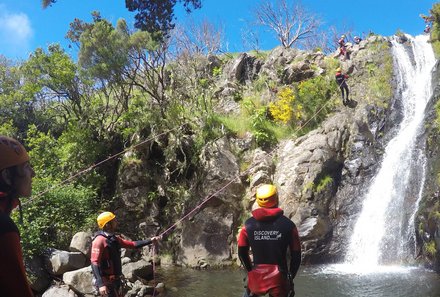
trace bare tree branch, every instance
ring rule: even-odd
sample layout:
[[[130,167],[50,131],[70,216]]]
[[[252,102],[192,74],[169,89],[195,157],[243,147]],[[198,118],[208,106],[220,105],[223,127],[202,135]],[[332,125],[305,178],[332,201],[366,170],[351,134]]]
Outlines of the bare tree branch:
[[[255,14],[258,24],[262,26],[269,27],[276,35],[282,46],[287,48],[293,46],[293,44],[299,41],[313,37],[321,22],[315,14],[311,13],[304,8],[300,1],[292,0],[278,0],[274,1],[268,0],[264,0],[256,7]]]

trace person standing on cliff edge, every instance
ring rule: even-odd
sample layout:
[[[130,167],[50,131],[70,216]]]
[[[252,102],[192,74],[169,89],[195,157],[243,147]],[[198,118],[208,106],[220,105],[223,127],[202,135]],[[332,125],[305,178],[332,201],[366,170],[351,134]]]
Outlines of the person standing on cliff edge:
[[[283,215],[283,210],[278,207],[278,195],[276,186],[269,184],[264,184],[259,186],[256,192],[256,201],[259,207],[252,212],[252,217],[247,220],[239,233],[238,244],[238,255],[248,274],[247,287],[243,297],[256,296],[268,294],[272,297],[291,297],[295,296],[293,281],[298,271],[301,261],[301,246],[298,231],[295,225],[290,219]],[[290,252],[290,261],[289,266],[287,263],[287,252]],[[252,250],[253,262],[251,259],[249,253],[250,248]]]

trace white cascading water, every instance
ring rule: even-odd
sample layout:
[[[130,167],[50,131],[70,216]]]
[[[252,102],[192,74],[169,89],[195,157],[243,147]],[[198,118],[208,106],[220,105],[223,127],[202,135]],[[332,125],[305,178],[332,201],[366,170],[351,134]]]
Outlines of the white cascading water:
[[[403,116],[395,136],[386,147],[382,163],[377,174],[373,179],[365,195],[361,212],[355,226],[349,245],[345,261],[349,264],[362,272],[375,271],[382,265],[401,265],[414,254],[415,241],[414,224],[414,219],[423,188],[426,162],[423,148],[418,147],[417,139],[424,120],[426,106],[432,94],[431,77],[431,72],[435,64],[435,59],[432,48],[427,36],[419,36],[415,37],[407,36],[410,45],[402,45],[393,40],[392,46],[397,84],[396,94],[400,94]]]

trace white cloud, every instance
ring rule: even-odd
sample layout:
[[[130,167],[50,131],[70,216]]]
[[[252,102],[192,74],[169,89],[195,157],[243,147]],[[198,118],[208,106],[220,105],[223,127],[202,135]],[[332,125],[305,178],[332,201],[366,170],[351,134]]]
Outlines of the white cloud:
[[[26,14],[22,13],[14,13],[8,12],[4,5],[0,5],[0,47],[1,53],[6,55],[17,56],[21,55],[29,50],[30,42],[33,36],[33,31],[30,20]]]

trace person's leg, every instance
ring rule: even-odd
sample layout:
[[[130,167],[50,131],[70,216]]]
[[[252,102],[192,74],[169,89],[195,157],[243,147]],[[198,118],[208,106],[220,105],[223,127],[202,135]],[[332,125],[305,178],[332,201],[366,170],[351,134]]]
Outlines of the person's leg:
[[[349,96],[349,89],[346,83],[344,83],[345,95],[346,95],[345,99],[348,103],[350,101]]]
[[[346,106],[345,95],[344,88],[342,84],[340,87],[342,100],[344,106],[345,104]]]

